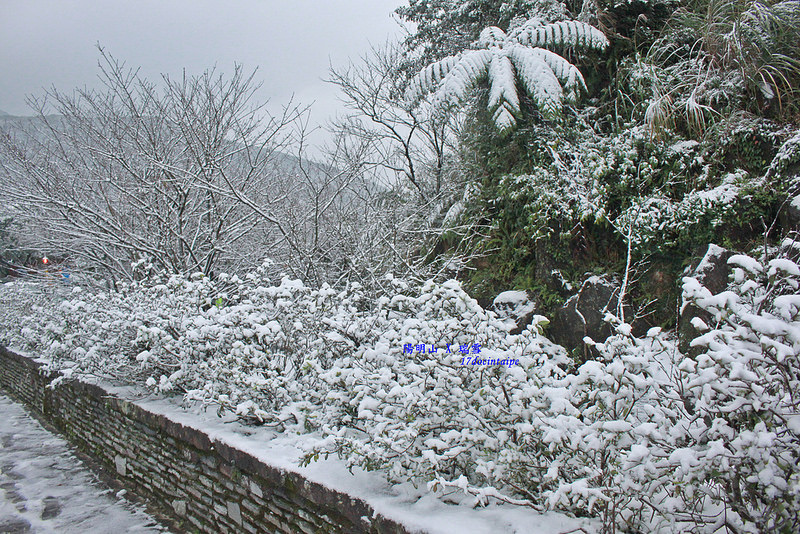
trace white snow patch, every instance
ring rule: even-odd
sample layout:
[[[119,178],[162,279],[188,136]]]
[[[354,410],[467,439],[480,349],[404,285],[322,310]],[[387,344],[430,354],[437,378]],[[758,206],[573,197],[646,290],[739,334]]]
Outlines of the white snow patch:
[[[668,149],[677,154],[685,153],[689,153],[700,144],[696,141],[692,140],[683,140],[685,141],[680,141],[673,144]]]
[[[516,290],[504,291],[497,295],[493,301],[493,305],[503,304],[515,306],[529,302],[529,301],[526,291]]]
[[[706,252],[696,269],[697,274],[704,274],[713,268],[713,261],[721,256],[725,253],[725,249],[715,244],[710,243]]]
[[[536,306],[534,302],[530,300],[526,292],[519,290],[513,290],[511,291],[504,291],[497,295],[493,301],[493,308],[499,317],[507,321],[509,325],[513,328],[520,319],[535,311]]]

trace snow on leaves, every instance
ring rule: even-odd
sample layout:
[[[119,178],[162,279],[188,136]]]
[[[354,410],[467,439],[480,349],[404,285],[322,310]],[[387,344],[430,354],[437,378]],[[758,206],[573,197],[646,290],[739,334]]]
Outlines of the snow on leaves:
[[[493,118],[500,131],[512,128],[515,124],[514,113],[519,111],[520,107],[519,98],[515,89],[515,78],[513,66],[508,56],[494,54],[489,65],[489,76],[492,81],[489,97],[489,108],[495,110]]]
[[[496,126],[502,132],[516,127],[516,118],[521,112],[519,96],[516,83],[517,78],[546,117],[555,117],[560,113],[564,101],[574,102],[586,87],[583,77],[578,69],[561,56],[542,47],[567,46],[582,48],[604,49],[609,41],[598,29],[579,21],[564,21],[544,25],[537,19],[532,19],[508,35],[497,27],[489,27],[483,30],[477,43],[482,48],[464,51],[458,55],[445,58],[426,67],[411,81],[408,96],[413,99],[434,90],[434,104],[439,107],[454,105],[465,98],[471,88],[487,75],[490,83],[489,106]]]
[[[604,49],[608,44],[608,40],[602,32],[593,26],[577,21],[561,21],[544,25],[539,19],[531,19],[511,33],[511,39],[523,45],[532,47],[553,46],[573,46],[585,48]]]
[[[687,419],[686,432],[693,438],[687,442],[684,461],[693,466],[681,482],[685,484],[710,485],[726,490],[707,494],[718,507],[731,509],[743,530],[754,527],[763,532],[786,532],[796,530],[800,508],[800,472],[796,469],[800,449],[800,400],[797,396],[800,386],[800,312],[797,295],[800,288],[800,272],[793,240],[787,240],[780,249],[760,258],[743,255],[732,256],[727,262],[733,267],[732,282],[728,290],[714,295],[690,278],[684,279],[684,298],[711,314],[712,320],[706,332],[692,342],[704,350],[695,360],[686,359],[681,366],[687,374],[686,391],[688,410],[693,417]]]
[[[654,327],[642,338],[611,316],[616,333],[594,347],[594,357],[581,364],[540,334],[537,324],[514,336],[506,320],[482,308],[454,281],[416,285],[397,279],[387,281],[394,289],[377,298],[355,284],[339,291],[325,285],[315,290],[288,278],[274,285],[258,272],[245,278],[174,277],[121,287],[117,293],[71,293],[55,306],[53,294],[19,282],[0,286],[0,305],[10,312],[0,317],[0,342],[29,349],[51,360],[50,367],[73,377],[97,376],[132,381],[218,407],[245,419],[299,432],[316,431],[307,459],[338,453],[354,466],[383,470],[392,481],[410,480],[451,496],[454,489],[479,506],[497,501],[602,518],[607,531],[672,532],[794,532],[800,512],[800,399],[800,268],[794,241],[789,241],[766,257],[731,256],[733,275],[728,288],[714,295],[695,278],[684,278],[684,300],[709,313],[694,344],[703,349],[694,359],[680,354],[674,338]],[[444,350],[404,352],[405,346],[419,340],[480,344],[482,357],[518,359],[515,366],[461,366],[462,354]]]

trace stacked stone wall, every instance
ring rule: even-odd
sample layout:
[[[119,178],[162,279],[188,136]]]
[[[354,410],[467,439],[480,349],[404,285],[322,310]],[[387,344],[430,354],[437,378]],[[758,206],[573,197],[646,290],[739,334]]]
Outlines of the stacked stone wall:
[[[53,376],[43,371],[38,363],[0,347],[0,386],[65,435],[70,442],[109,471],[127,488],[143,498],[157,502],[172,516],[181,529],[188,532],[219,533],[229,532],[304,533],[408,533],[403,526],[378,514],[365,502],[306,479],[299,474],[268,465],[251,455],[211,438],[200,430],[188,427],[113,395],[101,387],[76,381],[64,382],[54,388],[47,387]]]

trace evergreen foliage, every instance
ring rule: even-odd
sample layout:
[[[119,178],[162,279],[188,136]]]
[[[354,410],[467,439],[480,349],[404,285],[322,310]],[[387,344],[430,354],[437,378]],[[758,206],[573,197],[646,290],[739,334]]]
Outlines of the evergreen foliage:
[[[493,230],[488,237],[476,239],[475,246],[490,256],[467,278],[477,297],[488,298],[509,287],[534,290],[552,304],[564,285],[549,274],[554,269],[567,276],[575,286],[587,272],[622,271],[630,259],[635,279],[669,257],[669,279],[676,279],[694,254],[712,240],[743,251],[762,240],[765,230],[773,240],[794,226],[786,216],[787,196],[796,194],[790,172],[768,172],[779,149],[795,133],[798,48],[787,45],[797,40],[796,2],[647,1],[638,3],[598,2],[591,7],[562,4],[559,14],[544,2],[532,7],[523,17],[547,11],[555,22],[543,24],[544,16],[527,22],[496,20],[507,32],[485,31],[480,50],[468,50],[427,67],[413,82],[416,89],[438,87],[434,101],[451,102],[484,76],[489,77],[489,91],[477,93],[476,106],[465,123],[461,155],[475,181],[481,183],[480,208],[467,209]],[[493,63],[486,44],[502,39],[526,48],[563,42],[565,35],[572,46],[557,48],[570,62],[557,64],[577,70],[570,86],[567,71],[550,70],[562,86],[563,101],[577,93],[568,89],[589,86],[589,99],[584,109],[562,108],[562,119],[557,125],[537,118],[558,112],[556,92],[548,92],[547,74],[535,73],[503,48],[509,60]],[[591,40],[597,29],[576,31],[575,20],[592,20],[610,38],[606,64],[580,63],[571,48]],[[673,310],[678,287],[659,288],[659,314],[648,319],[651,324],[674,324]],[[510,67],[517,76],[518,93],[507,90],[502,81],[508,79]],[[634,285],[634,298],[650,303],[645,289]],[[469,76],[449,72],[470,60]],[[486,123],[498,126],[506,134],[500,138]],[[461,23],[470,28],[465,19],[452,19],[451,24]]]
[[[534,0],[513,0],[509,1],[483,0],[410,0],[407,5],[399,7],[396,12],[402,20],[415,24],[415,31],[408,37],[406,44],[417,58],[427,64],[464,49],[477,40],[481,31],[488,26],[496,26],[506,31],[514,19],[521,17],[528,18],[541,11],[543,6],[547,5],[550,11],[559,13],[563,11],[559,3]]]
[[[800,1],[788,0],[782,2],[745,0],[729,1],[707,0],[683,4],[671,18],[660,38],[656,40],[645,59],[652,79],[652,96],[649,102],[645,119],[651,129],[660,130],[677,120],[677,126],[686,128],[690,134],[702,134],[708,123],[742,110],[775,118],[790,118],[798,113],[796,88],[800,79],[800,54],[797,43],[800,33]]]

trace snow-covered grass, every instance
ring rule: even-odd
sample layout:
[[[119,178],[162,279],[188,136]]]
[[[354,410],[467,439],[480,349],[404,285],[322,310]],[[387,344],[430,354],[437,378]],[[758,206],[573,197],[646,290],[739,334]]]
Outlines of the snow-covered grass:
[[[707,331],[694,342],[705,350],[694,359],[681,356],[671,335],[654,328],[643,338],[634,337],[629,325],[607,318],[617,326],[614,336],[594,345],[596,356],[581,365],[540,333],[540,321],[514,336],[507,321],[481,308],[456,282],[416,284],[389,278],[390,294],[369,294],[355,284],[339,291],[326,286],[314,289],[287,278],[274,285],[262,271],[243,278],[169,277],[126,285],[113,293],[78,291],[61,300],[23,282],[3,285],[0,302],[8,311],[0,321],[0,341],[46,357],[64,376],[94,376],[143,385],[160,393],[174,393],[250,423],[259,423],[291,436],[305,434],[303,464],[338,455],[348,467],[382,471],[394,484],[412,483],[447,501],[469,506],[512,505],[541,513],[552,511],[599,518],[604,528],[636,531],[787,532],[797,527],[800,516],[800,481],[796,468],[800,454],[799,384],[800,315],[800,271],[790,246],[762,258],[733,256],[734,276],[727,291],[713,296],[695,278],[684,279],[684,299],[709,313],[713,320],[694,323]],[[482,358],[518,358],[519,366],[462,366],[463,348],[472,354],[477,345]]]

